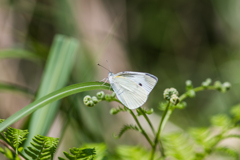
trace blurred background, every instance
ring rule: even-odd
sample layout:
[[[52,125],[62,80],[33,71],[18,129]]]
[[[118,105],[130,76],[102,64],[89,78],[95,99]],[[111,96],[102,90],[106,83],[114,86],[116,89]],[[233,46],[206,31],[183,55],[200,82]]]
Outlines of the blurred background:
[[[69,77],[64,86],[77,83],[93,81],[99,81],[106,77],[108,72],[95,64],[99,63],[107,67],[107,59],[114,73],[122,71],[132,71],[147,72],[157,76],[159,80],[144,107],[153,108],[157,112],[151,118],[156,127],[159,122],[161,113],[157,108],[163,99],[163,92],[165,88],[175,87],[181,94],[185,92],[185,80],[192,80],[194,86],[200,86],[205,79],[209,78],[223,82],[227,81],[232,84],[231,90],[224,94],[214,91],[198,92],[196,98],[187,100],[187,108],[183,110],[176,110],[170,119],[171,125],[166,130],[172,127],[186,129],[190,127],[209,126],[209,117],[214,114],[228,112],[230,107],[239,103],[240,87],[240,77],[239,73],[240,61],[240,1],[236,0],[175,0],[161,1],[153,0],[149,1],[137,0],[128,1],[94,0],[74,0],[70,1],[64,0],[31,0],[27,1],[21,0],[0,0],[0,53],[3,55],[0,60],[0,82],[6,84],[12,84],[28,91],[31,96],[0,91],[0,118],[5,119],[33,101],[41,82],[48,55],[55,35],[60,34],[77,39],[79,46],[75,56],[72,69],[69,73]],[[140,135],[133,131],[129,131],[119,140],[114,140],[111,133],[117,133],[124,123],[134,123],[132,118],[126,113],[115,116],[109,115],[110,107],[118,107],[115,103],[101,103],[92,108],[84,106],[81,99],[87,94],[94,95],[96,91],[92,92],[77,94],[61,101],[59,109],[53,117],[54,123],[50,122],[51,128],[47,135],[56,137],[63,136],[63,140],[59,149],[59,154],[71,147],[77,147],[85,143],[105,142],[109,146],[114,146],[120,144],[147,144],[146,140]],[[29,117],[14,124],[16,128],[27,128],[30,119]],[[36,58],[26,58],[14,55],[22,51],[32,53]]]

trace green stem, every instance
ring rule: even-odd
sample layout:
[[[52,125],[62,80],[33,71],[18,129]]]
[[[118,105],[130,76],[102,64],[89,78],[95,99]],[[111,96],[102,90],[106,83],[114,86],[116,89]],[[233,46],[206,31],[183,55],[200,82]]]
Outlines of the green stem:
[[[137,124],[140,129],[141,132],[145,137],[151,146],[152,147],[153,147],[153,143],[152,142],[146,133],[144,129],[143,129],[136,116],[133,112],[133,111],[129,109],[130,114],[132,115]]]
[[[169,101],[165,110],[161,119],[160,124],[158,128],[158,132],[157,132],[153,146],[151,152],[150,160],[153,160],[154,158],[154,156],[157,144],[159,141],[159,139],[160,135],[166,124],[166,123],[168,120],[172,112],[172,110],[170,108],[170,103]]]
[[[140,129],[141,132],[145,137],[151,146],[152,147],[153,147],[153,143],[148,136],[145,131],[142,127],[138,120],[136,116],[131,109],[128,109],[128,110],[133,117],[135,121]],[[119,103],[125,107],[127,108],[124,104],[120,103],[122,102],[117,99],[115,98],[112,100],[110,101],[115,101]]]
[[[159,138],[161,133],[165,126],[169,118],[173,111],[173,109],[170,109],[170,102],[168,102],[167,107],[163,114],[158,130],[157,134],[156,135],[154,143],[152,149],[151,153],[150,160],[153,160],[157,144],[159,142]],[[216,90],[216,87],[212,86],[205,87],[201,86],[199,87],[192,89],[196,92],[208,89],[209,90]],[[179,97],[180,101],[180,102],[184,100],[184,99],[188,97],[188,91],[186,92]],[[165,157],[164,151],[162,150],[161,152],[163,157]],[[160,144],[162,147],[161,143],[160,141]]]
[[[144,117],[148,123],[154,135],[155,135],[155,131],[153,126],[150,120],[147,116],[145,112],[143,111],[141,107],[139,108],[138,108],[141,112]]]
[[[196,92],[208,89],[209,90],[216,90],[216,87],[212,86],[204,87],[201,86],[199,87],[192,89]],[[188,91],[186,92],[179,97],[180,101],[180,102],[186,98],[188,97]]]

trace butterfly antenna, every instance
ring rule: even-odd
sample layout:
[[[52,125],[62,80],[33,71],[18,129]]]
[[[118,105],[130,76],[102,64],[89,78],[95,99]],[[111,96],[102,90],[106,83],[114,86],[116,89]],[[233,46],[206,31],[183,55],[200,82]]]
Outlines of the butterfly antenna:
[[[99,66],[109,71],[110,73],[111,71],[110,70],[103,66],[99,64],[96,64]]]
[[[111,69],[109,64],[107,60],[106,61],[110,70],[111,73]]]

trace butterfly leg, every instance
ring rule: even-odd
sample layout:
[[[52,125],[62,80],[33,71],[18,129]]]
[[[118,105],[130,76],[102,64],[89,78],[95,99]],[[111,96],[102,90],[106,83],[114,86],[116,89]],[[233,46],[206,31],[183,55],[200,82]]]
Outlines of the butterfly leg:
[[[108,80],[108,78],[104,78],[104,79],[100,81],[105,83],[101,84],[104,85]]]

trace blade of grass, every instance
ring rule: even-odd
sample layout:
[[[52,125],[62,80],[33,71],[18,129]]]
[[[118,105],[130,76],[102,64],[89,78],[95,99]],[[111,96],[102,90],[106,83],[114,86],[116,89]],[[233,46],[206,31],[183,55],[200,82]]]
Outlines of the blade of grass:
[[[20,49],[7,49],[3,50],[0,50],[0,59],[9,58],[24,59],[30,60],[33,61],[40,61],[44,60],[44,57],[39,56],[39,55],[26,50]]]
[[[36,99],[38,99],[52,92],[65,86],[69,78],[72,68],[74,59],[74,55],[78,47],[78,41],[72,38],[68,38],[62,35],[57,35],[54,39],[54,41],[50,51],[49,57],[48,57],[43,76],[38,92]],[[29,146],[31,140],[34,136],[38,134],[42,135],[46,135],[54,119],[58,109],[60,101],[56,101],[41,109],[36,111],[32,116],[29,126],[29,133],[28,138],[24,146]]]
[[[32,92],[30,89],[22,87],[23,86],[19,86],[14,84],[4,83],[0,83],[0,91],[7,91],[19,93],[27,96],[28,97],[33,98],[34,96],[33,90]]]
[[[15,113],[0,124],[0,132],[2,131],[15,122],[41,108],[52,102],[59,100],[70,95],[75,94],[81,92],[93,90],[97,90],[102,89],[109,90],[110,86],[108,83],[103,84],[103,82],[87,82],[85,83],[81,83],[68,86],[53,92],[35,101],[22,109]],[[39,121],[42,121],[44,119],[39,119]]]

